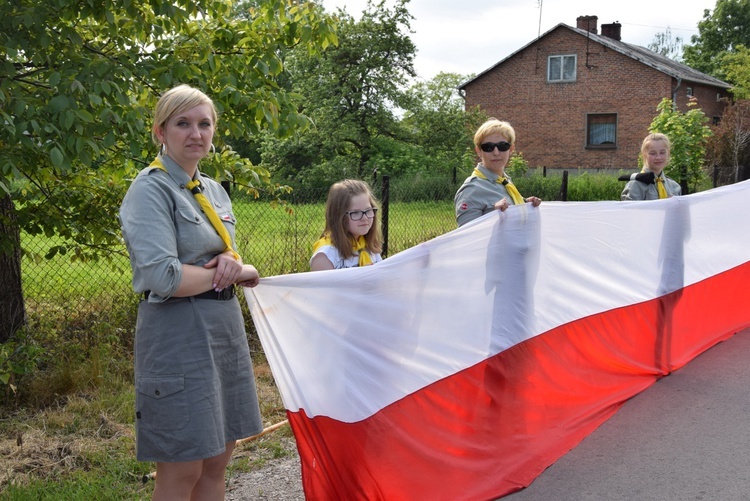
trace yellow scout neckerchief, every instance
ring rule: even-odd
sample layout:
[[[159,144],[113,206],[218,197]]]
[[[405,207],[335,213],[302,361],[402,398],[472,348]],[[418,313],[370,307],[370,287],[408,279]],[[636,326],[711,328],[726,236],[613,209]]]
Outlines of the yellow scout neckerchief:
[[[654,182],[656,186],[659,199],[669,198],[665,188],[665,183],[663,175],[663,171],[662,174],[658,175],[654,174],[655,178]],[[644,167],[641,172],[647,172],[651,169]]]
[[[511,197],[515,205],[521,205],[525,203],[525,201],[515,186],[506,176],[501,176],[496,179],[496,183],[504,185],[508,193]],[[478,168],[474,168],[473,175],[482,179],[489,180]]]
[[[367,242],[364,236],[359,236],[356,240],[352,240],[352,250],[359,253],[359,259],[358,266],[364,266],[372,264],[372,260],[369,253],[366,249]],[[324,235],[313,244],[313,254],[321,247],[325,245],[334,245],[328,235]]]
[[[212,225],[222,239],[226,246],[224,252],[230,251],[238,262],[242,260],[232,247],[231,242],[231,238],[228,231],[224,225],[210,202],[201,191],[199,180],[191,180],[186,186],[194,196],[209,219]],[[158,157],[150,164],[149,168],[157,168],[166,171],[166,169]]]

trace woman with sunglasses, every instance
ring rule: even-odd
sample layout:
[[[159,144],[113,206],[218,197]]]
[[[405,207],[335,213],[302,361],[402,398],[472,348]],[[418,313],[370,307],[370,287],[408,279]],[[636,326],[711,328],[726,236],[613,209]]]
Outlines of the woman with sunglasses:
[[[329,190],[325,216],[326,220],[325,229],[320,239],[315,242],[310,263],[311,271],[338,269],[369,265],[382,261],[381,253],[382,247],[382,232],[377,218],[378,204],[367,184],[359,180],[348,179],[333,184]]]
[[[509,176],[505,175],[505,168],[514,150],[515,132],[510,123],[491,118],[480,126],[474,136],[475,150],[480,160],[472,174],[457,191],[454,199],[456,218],[459,227],[494,210],[504,211],[509,205],[530,203],[535,207],[541,203],[541,199],[532,196],[524,199],[513,184]]]

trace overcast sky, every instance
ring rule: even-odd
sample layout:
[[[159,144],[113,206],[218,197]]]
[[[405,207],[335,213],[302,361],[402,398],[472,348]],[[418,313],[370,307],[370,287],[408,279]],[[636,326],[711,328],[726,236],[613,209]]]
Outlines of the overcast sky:
[[[584,15],[598,16],[598,25],[619,22],[622,26],[621,35],[624,42],[645,46],[652,42],[656,34],[664,32],[669,28],[673,36],[681,37],[688,44],[691,36],[698,33],[697,26],[706,9],[713,11],[715,0],[637,0],[615,1],[589,0],[541,0],[526,0],[411,0],[408,7],[414,19],[411,24],[413,32],[412,39],[417,49],[415,66],[420,78],[430,79],[440,72],[450,72],[464,75],[480,73],[532,41],[537,37],[561,23],[575,27],[577,17]],[[366,0],[321,0],[327,11],[332,12],[341,7],[357,19],[366,5]]]

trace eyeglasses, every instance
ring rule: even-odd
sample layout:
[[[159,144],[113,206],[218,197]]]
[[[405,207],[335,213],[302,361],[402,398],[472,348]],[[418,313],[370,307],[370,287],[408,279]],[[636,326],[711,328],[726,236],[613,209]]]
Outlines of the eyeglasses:
[[[372,208],[362,211],[358,210],[354,211],[348,211],[344,213],[349,216],[352,221],[360,221],[365,215],[368,219],[372,219],[376,216],[377,208]]]
[[[488,153],[492,152],[497,147],[500,152],[504,152],[509,150],[512,145],[508,142],[503,141],[495,143],[490,142],[482,143],[480,145],[481,150]]]

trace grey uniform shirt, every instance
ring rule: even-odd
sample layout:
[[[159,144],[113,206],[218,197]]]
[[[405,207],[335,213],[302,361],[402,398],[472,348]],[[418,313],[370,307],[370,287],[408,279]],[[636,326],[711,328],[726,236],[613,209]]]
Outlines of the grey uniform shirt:
[[[483,164],[479,163],[476,168],[488,178],[484,179],[473,175],[467,178],[454,196],[454,200],[456,219],[459,227],[494,210],[494,204],[503,198],[507,199],[509,204],[515,204],[504,185],[495,182],[499,176],[486,168]],[[510,181],[510,177],[506,174],[506,178]]]
[[[167,155],[160,157],[167,172],[157,168],[146,168],[139,173],[127,191],[120,209],[119,218],[132,269],[134,290],[139,293],[150,290],[149,302],[161,302],[173,295],[182,280],[182,264],[203,265],[225,249],[224,243],[201,208],[194,195],[184,186],[191,180],[185,171]],[[234,248],[234,233],[236,220],[233,214],[230,199],[221,185],[196,171],[196,177],[200,177],[203,193],[211,203],[230,234]]]
[[[648,184],[635,180],[635,174],[633,174],[620,195],[622,200],[655,200],[659,199],[658,192],[656,184]],[[664,178],[664,186],[668,196],[677,196],[681,195],[681,187],[677,182],[665,176],[663,172],[658,177]]]

